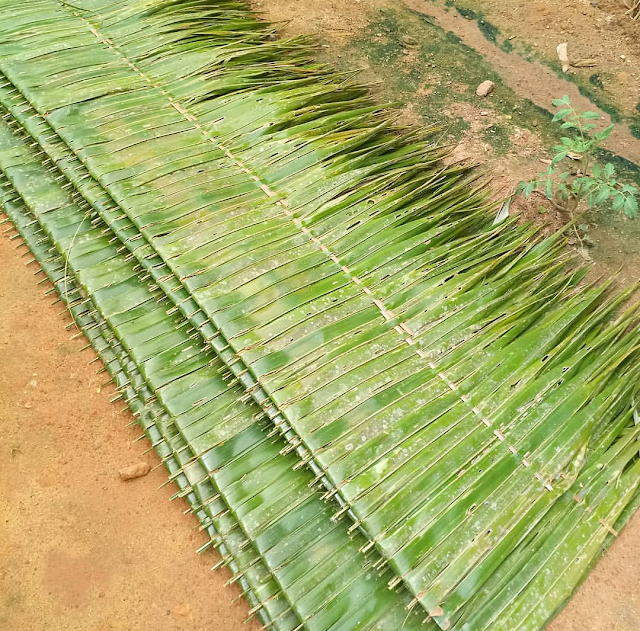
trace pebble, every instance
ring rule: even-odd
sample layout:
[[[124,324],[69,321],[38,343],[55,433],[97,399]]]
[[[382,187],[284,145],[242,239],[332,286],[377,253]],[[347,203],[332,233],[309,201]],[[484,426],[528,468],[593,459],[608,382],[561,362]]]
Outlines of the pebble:
[[[481,97],[485,97],[489,95],[493,90],[495,85],[493,81],[487,80],[480,84],[476,90],[476,94]]]
[[[119,474],[122,480],[129,480],[144,476],[150,472],[151,468],[149,463],[143,461],[119,470]]]

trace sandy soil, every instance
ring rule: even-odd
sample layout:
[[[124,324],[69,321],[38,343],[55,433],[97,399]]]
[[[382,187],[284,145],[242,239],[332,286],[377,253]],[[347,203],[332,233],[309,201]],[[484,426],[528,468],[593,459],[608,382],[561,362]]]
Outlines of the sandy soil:
[[[147,444],[133,441],[140,432],[127,426],[132,417],[108,400],[114,392],[95,371],[92,350],[79,351],[85,344],[63,328],[68,321],[43,295],[43,289],[12,247],[17,243],[0,238],[0,425],[4,430],[0,448],[0,631],[165,631],[258,630],[259,623],[243,624],[249,608],[242,599],[232,604],[239,590],[224,586],[229,574],[208,570],[216,561],[215,552],[196,556],[195,551],[205,540],[192,517],[183,515],[185,504],[169,501],[173,487],[160,488],[166,473],[159,467],[148,476],[125,484],[118,479],[117,469],[145,458],[157,465],[154,454],[142,455]],[[605,86],[612,94],[627,85],[618,103],[624,112],[631,113],[638,90],[638,39],[633,39],[629,24],[617,17],[615,0],[601,0],[598,10],[585,0],[576,0],[562,4],[539,0],[480,0],[476,3],[505,34],[538,41],[544,55],[551,55],[560,36],[581,56],[598,56],[601,72],[610,78]],[[550,628],[554,631],[640,631],[640,518],[638,514]],[[387,0],[262,0],[253,3],[270,20],[284,22],[287,33],[313,32],[319,36],[325,61],[340,62],[341,47],[367,25],[369,12],[390,4]],[[490,148],[476,139],[487,123],[477,110],[460,104],[458,113],[471,122],[471,127],[459,154],[492,159]],[[525,166],[512,155],[493,163],[501,188],[528,175]],[[522,129],[513,146],[530,165],[542,147],[534,132]],[[532,20],[520,20],[512,8],[526,5]],[[467,31],[470,45],[485,46],[472,31]],[[637,268],[627,265],[623,272],[631,279],[638,276]],[[503,60],[498,50],[484,49],[498,64]],[[625,242],[615,242],[615,252],[624,252]],[[426,10],[432,3],[412,0]],[[629,259],[614,257],[613,266]]]
[[[623,0],[571,0],[564,2],[539,0],[453,0],[452,5],[472,9],[498,27],[501,37],[508,38],[515,50],[524,50],[528,45],[535,58],[558,64],[556,46],[562,42],[567,42],[571,61],[591,59],[595,65],[588,67],[570,67],[567,75],[585,79],[595,73],[602,75],[603,90],[625,115],[634,115],[640,96],[640,23],[625,16]],[[403,4],[412,9],[443,19],[445,0],[291,0],[251,0],[252,6],[270,20],[281,24],[281,31],[286,34],[317,33],[321,39],[337,44],[346,42],[366,25],[372,12],[380,8],[393,8]],[[509,65],[517,64],[518,73],[513,73],[513,68],[500,68],[510,74],[533,97],[550,96],[555,99],[558,94],[549,91],[548,81],[555,81],[554,75],[545,74],[543,84],[539,76],[513,58],[509,58]],[[478,30],[456,26],[454,20],[464,22],[462,16],[452,8],[444,26],[467,40],[476,48],[482,48],[481,52],[501,61],[507,59],[487,46],[487,40],[477,40]],[[536,63],[534,70],[542,73],[543,67]]]
[[[118,475],[119,468],[146,459],[154,466],[159,462],[153,453],[145,455],[146,441],[133,442],[140,432],[127,424],[133,419],[120,402],[109,403],[114,391],[110,385],[102,386],[106,376],[95,374],[98,363],[88,364],[95,356],[92,350],[81,351],[85,338],[72,339],[72,332],[64,330],[70,319],[57,313],[62,309],[43,296],[45,285],[38,286],[34,265],[27,267],[14,249],[17,241],[0,238],[0,423],[2,434],[0,445],[0,631],[240,631],[256,631],[262,627],[255,621],[244,625],[249,608],[243,598],[232,604],[239,590],[224,586],[230,575],[225,571],[210,572],[218,557],[213,551],[197,555],[195,550],[206,541],[193,516],[183,514],[187,504],[168,501],[175,487],[158,488],[166,479],[165,469],[158,468],[144,478],[122,483]]]
[[[567,82],[564,77],[557,76],[550,67],[536,61],[528,61],[524,57],[504,51],[488,40],[476,26],[460,16],[459,12],[451,10],[447,11],[440,5],[423,0],[405,0],[406,6],[412,10],[433,18],[445,29],[456,34],[464,44],[479,52],[494,68],[499,68],[502,78],[520,98],[530,98],[538,107],[546,108],[560,95],[568,94],[575,108],[582,111],[595,110],[603,117],[598,123],[601,129],[613,123],[610,115],[592,103],[580,93],[577,85]],[[640,163],[640,144],[622,124],[603,146],[636,163]],[[544,35],[543,44],[543,51],[555,50],[552,41],[558,42],[567,38],[567,33],[553,33],[546,29],[538,29],[539,20],[533,20],[538,32]],[[522,24],[531,24],[529,19],[517,21],[518,11],[510,13],[500,12],[508,26],[508,32],[519,31],[523,33]],[[624,90],[625,103],[634,98],[633,94],[634,90]],[[630,44],[622,48],[617,40],[611,47],[629,52]],[[538,15],[534,2],[532,6],[527,7],[527,13]],[[634,73],[636,85],[640,85],[640,74]],[[633,43],[633,48],[640,52],[640,44]],[[628,62],[617,61],[627,69]],[[579,73],[580,69],[570,69],[570,72]],[[479,2],[478,6],[483,6],[487,2]],[[592,13],[597,10],[588,5]],[[584,73],[594,69],[581,69]],[[581,11],[576,14],[583,17]],[[548,9],[544,15],[549,15]],[[636,100],[640,94],[635,94]]]
[[[637,113],[636,107],[640,98],[640,24],[626,16],[623,0],[571,0],[563,2],[551,2],[547,0],[529,0],[525,3],[518,0],[460,0],[465,6],[472,5],[480,11],[506,35],[513,37],[516,47],[520,41],[533,41],[537,56],[557,63],[556,48],[560,42],[567,42],[571,60],[592,59],[596,65],[583,68],[573,67],[568,71],[573,75],[587,77],[595,73],[600,75],[605,93],[619,106],[623,114],[632,115]],[[537,86],[543,90],[547,86]]]

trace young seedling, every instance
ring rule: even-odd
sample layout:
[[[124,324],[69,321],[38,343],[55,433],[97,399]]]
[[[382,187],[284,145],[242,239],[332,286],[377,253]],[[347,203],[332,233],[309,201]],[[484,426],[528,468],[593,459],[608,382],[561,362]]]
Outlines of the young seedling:
[[[592,121],[599,119],[600,115],[594,112],[578,112],[571,104],[570,97],[566,96],[561,99],[554,100],[553,105],[560,108],[552,120],[558,122],[562,121],[561,128],[567,130],[575,130],[572,135],[561,138],[561,144],[553,148],[555,154],[548,168],[531,181],[519,183],[518,190],[528,199],[536,189],[541,192],[558,207],[568,212],[572,219],[584,199],[589,209],[601,206],[611,200],[613,211],[622,211],[631,219],[638,213],[637,187],[617,181],[614,165],[608,162],[602,169],[595,161],[595,154],[601,143],[609,137],[615,126],[611,125],[599,132],[595,131],[597,127]],[[573,168],[569,168],[569,163],[574,163]]]

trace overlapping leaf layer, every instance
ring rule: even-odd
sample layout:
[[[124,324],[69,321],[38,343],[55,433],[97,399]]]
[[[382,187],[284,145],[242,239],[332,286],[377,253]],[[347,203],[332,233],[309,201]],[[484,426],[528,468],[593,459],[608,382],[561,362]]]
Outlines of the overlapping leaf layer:
[[[442,152],[423,134],[398,130],[361,87],[313,63],[307,42],[279,40],[240,3],[224,0],[0,0],[0,102],[5,123],[0,129],[3,207],[95,347],[166,464],[265,624],[279,629],[342,630],[435,628],[472,629],[540,629],[566,600],[639,503],[640,468],[636,403],[640,380],[638,308],[622,309],[630,293],[614,294],[608,285],[584,285],[584,272],[564,260],[562,237],[542,239],[533,227],[493,221],[494,211],[473,171],[441,164]]]

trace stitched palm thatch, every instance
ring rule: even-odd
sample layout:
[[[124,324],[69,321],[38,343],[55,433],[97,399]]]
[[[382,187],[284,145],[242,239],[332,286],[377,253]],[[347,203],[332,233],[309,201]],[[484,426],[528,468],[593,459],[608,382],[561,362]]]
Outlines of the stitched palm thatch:
[[[365,541],[348,537],[346,524],[332,524],[329,509],[309,486],[310,475],[292,471],[292,458],[282,458],[261,427],[259,408],[241,403],[242,392],[237,385],[223,381],[220,360],[197,341],[185,321],[177,322],[158,301],[161,296],[135,274],[133,262],[119,252],[112,234],[87,204],[68,195],[20,140],[6,131],[0,138],[0,165],[6,177],[4,206],[13,218],[23,216],[48,236],[45,260],[54,248],[61,296],[75,309],[83,308],[81,315],[74,311],[74,319],[82,324],[85,314],[100,322],[83,324],[90,332],[99,329],[116,358],[105,357],[107,367],[117,361],[118,385],[128,388],[127,397],[156,448],[162,444],[172,472],[215,543],[230,554],[238,577],[246,575],[246,587],[254,604],[261,605],[262,619],[280,629],[296,629],[304,619],[309,629],[354,629],[353,616],[372,629],[423,627],[419,618],[406,612],[406,599],[386,589],[386,582],[359,557],[358,549]],[[189,463],[183,474],[180,464]]]
[[[0,99],[7,124],[0,161],[5,178],[6,209],[38,256],[43,243],[55,251],[55,268],[50,273],[69,305],[96,323],[82,324],[152,437],[171,472],[265,621],[279,629],[412,629],[431,617],[444,629],[539,629],[557,611],[637,505],[640,469],[634,407],[640,381],[638,308],[619,312],[630,292],[615,294],[608,285],[584,285],[584,272],[565,261],[561,236],[543,240],[533,227],[493,221],[494,210],[474,171],[440,163],[443,153],[422,134],[401,132],[360,87],[311,61],[312,51],[304,40],[281,41],[240,4],[223,0],[35,0],[27,4],[1,0]],[[324,504],[312,483],[324,485]],[[334,524],[332,512],[350,519]]]

